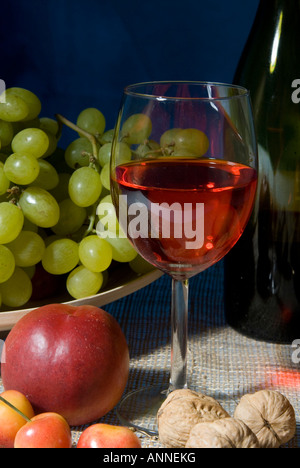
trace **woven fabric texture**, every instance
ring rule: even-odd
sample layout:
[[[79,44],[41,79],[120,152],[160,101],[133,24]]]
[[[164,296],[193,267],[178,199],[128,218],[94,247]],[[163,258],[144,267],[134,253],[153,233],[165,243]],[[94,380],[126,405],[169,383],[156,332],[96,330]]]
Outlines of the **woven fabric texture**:
[[[233,416],[234,409],[242,395],[266,388],[278,390],[289,399],[295,410],[297,422],[297,434],[284,448],[298,448],[300,444],[300,405],[298,394],[300,387],[300,364],[294,363],[292,358],[294,350],[291,345],[278,345],[255,340],[241,335],[226,324],[223,301],[223,266],[221,262],[206,272],[195,277],[190,280],[189,332],[188,355],[188,377],[189,387],[198,389],[217,398],[222,403],[224,396],[229,402],[229,411]],[[144,386],[163,383],[167,386],[169,377],[171,328],[170,320],[171,278],[164,276],[138,292],[103,307],[118,320],[126,336],[130,350],[130,375],[125,393]],[[159,442],[154,438],[141,434],[142,447],[160,447]],[[120,424],[115,409],[99,421],[114,424]],[[85,426],[73,428],[74,444]]]

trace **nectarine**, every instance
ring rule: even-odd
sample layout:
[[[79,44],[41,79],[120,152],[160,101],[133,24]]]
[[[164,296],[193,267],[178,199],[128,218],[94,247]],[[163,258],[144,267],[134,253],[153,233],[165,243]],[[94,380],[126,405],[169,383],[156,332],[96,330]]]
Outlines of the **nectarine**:
[[[60,414],[73,426],[89,423],[98,419],[110,411],[119,401],[126,386],[129,370],[129,353],[126,339],[116,319],[102,309],[92,306],[74,306],[59,304],[51,304],[31,311],[18,321],[6,338],[4,348],[5,361],[1,363],[2,380],[5,390],[16,389],[27,396],[36,413],[53,412]]]

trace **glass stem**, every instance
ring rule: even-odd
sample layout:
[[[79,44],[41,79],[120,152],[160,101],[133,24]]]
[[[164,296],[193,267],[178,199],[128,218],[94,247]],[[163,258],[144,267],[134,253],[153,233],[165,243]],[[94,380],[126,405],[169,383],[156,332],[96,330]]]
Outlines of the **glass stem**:
[[[176,389],[187,388],[187,351],[188,329],[188,293],[189,285],[188,280],[179,280],[172,278],[172,293],[171,316],[172,337],[171,340],[171,369],[169,391],[172,391]]]

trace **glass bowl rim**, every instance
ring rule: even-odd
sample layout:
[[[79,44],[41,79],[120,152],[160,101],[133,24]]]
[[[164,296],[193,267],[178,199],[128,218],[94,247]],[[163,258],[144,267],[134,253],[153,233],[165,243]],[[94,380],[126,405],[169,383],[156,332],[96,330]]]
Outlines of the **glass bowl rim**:
[[[179,101],[192,100],[211,102],[243,98],[245,97],[249,98],[251,92],[246,88],[239,85],[222,82],[210,81],[177,80],[165,80],[161,81],[151,81],[139,82],[128,85],[124,88],[124,95],[163,101],[166,100],[170,101],[173,100]],[[168,96],[141,92],[138,92],[138,88],[147,86],[164,85],[179,85],[204,86],[218,88],[234,89],[241,92],[231,96],[196,97]]]

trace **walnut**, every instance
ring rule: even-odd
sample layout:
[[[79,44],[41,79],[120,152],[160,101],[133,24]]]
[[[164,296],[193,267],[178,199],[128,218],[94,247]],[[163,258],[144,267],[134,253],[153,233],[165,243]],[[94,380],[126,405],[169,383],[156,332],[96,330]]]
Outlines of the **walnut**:
[[[164,446],[168,448],[178,448],[185,447],[190,431],[194,425],[201,422],[212,421],[216,419],[229,417],[229,415],[215,399],[188,389],[179,389],[170,393],[160,408],[157,415],[159,439]]]
[[[224,419],[219,419],[211,422],[196,424],[191,430],[186,446],[186,448],[259,448],[259,443],[257,438],[245,423],[237,419],[231,418],[226,418]]]
[[[296,422],[294,409],[286,397],[277,391],[267,390],[262,390],[255,393],[244,395],[235,410],[234,417],[242,420],[256,435],[259,441],[261,448],[277,448],[281,445],[287,442],[294,436],[296,429]]]

